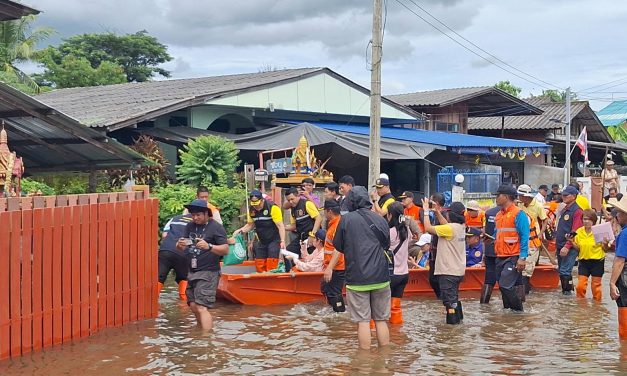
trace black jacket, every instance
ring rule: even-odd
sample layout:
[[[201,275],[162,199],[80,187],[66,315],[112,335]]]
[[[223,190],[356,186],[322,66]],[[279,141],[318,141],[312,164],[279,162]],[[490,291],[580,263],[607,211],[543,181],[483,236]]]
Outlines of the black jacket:
[[[341,217],[333,242],[335,249],[344,254],[346,265],[346,285],[365,285],[385,282],[389,280],[388,262],[384,252],[384,247],[389,248],[390,241],[388,224],[384,218],[370,210],[372,206],[365,188],[361,186],[356,186],[351,189],[346,198],[349,212]],[[382,245],[373,230],[369,227],[368,223],[359,212],[361,212],[371,220],[374,225],[382,234],[387,244]]]

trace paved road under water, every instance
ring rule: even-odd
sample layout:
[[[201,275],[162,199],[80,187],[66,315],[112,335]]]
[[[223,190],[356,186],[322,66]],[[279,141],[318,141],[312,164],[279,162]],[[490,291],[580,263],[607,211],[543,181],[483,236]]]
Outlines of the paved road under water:
[[[604,302],[598,303],[573,297],[563,297],[559,291],[533,291],[528,298],[523,315],[502,310],[499,293],[487,307],[478,304],[478,293],[463,294],[462,299],[465,310],[464,325],[450,326],[444,324],[443,306],[432,297],[413,297],[403,300],[405,324],[391,329],[392,345],[384,350],[358,351],[355,326],[345,314],[334,314],[321,302],[288,306],[254,307],[221,303],[213,312],[217,327],[212,333],[204,334],[195,329],[193,316],[186,306],[180,303],[171,284],[161,296],[161,313],[158,318],[116,329],[109,329],[87,339],[13,360],[0,362],[0,375],[62,375],[167,374],[174,375],[197,374],[259,374],[274,375],[353,374],[440,375],[463,374],[627,374],[627,344],[621,346],[617,338],[616,305],[609,299],[607,285],[612,256],[608,256],[604,281]]]

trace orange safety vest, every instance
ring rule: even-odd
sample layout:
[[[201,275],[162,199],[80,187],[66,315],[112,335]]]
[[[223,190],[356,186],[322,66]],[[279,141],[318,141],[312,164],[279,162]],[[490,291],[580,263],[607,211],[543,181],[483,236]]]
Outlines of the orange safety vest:
[[[467,227],[483,228],[485,225],[485,212],[481,209],[478,214],[477,217],[470,217],[470,216],[467,210],[465,213],[465,222]]]
[[[494,245],[495,251],[497,257],[506,257],[515,256],[520,254],[520,238],[515,225],[515,219],[521,209],[515,205],[511,205],[508,209],[503,209],[496,214],[495,221],[496,237]]]
[[[339,223],[340,217],[338,217],[328,222],[326,236],[324,246],[324,259],[323,263],[325,268],[328,266],[332,258],[335,249],[333,245],[333,239],[336,232],[337,227]],[[339,258],[334,270],[345,270],[345,266],[344,255],[340,253]]]
[[[541,245],[542,244],[540,239],[537,233],[536,222],[536,220],[527,214],[530,224],[530,225],[529,248],[533,248],[538,249]]]

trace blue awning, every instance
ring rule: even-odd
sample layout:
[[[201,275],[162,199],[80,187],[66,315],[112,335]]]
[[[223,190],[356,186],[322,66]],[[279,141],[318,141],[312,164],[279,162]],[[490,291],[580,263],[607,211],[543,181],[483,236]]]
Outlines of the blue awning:
[[[455,133],[421,130],[387,126],[381,127],[381,137],[389,139],[409,141],[446,147],[448,151],[460,154],[499,154],[513,153],[526,154],[537,153],[546,154],[551,147],[545,143],[511,139],[479,136]],[[369,127],[365,125],[342,124],[322,122],[313,122],[312,124],[325,130],[344,132],[362,135],[369,135]]]

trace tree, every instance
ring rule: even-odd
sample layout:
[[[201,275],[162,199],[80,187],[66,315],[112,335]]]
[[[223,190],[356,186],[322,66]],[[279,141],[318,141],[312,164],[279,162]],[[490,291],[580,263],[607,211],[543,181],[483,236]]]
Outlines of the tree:
[[[39,93],[39,88],[35,81],[31,79],[28,75],[15,66],[18,63],[30,60],[34,57],[36,45],[47,38],[54,33],[53,29],[44,27],[32,30],[32,24],[36,19],[36,15],[29,15],[19,19],[0,22],[0,71],[5,73],[8,83],[21,90],[25,84],[33,93]]]
[[[194,186],[207,185],[215,185],[219,180],[220,172],[231,174],[239,164],[238,155],[238,150],[233,142],[225,138],[217,136],[202,136],[191,140],[179,150],[181,163],[177,168],[176,174],[180,181]]]
[[[532,96],[532,97],[549,99],[553,102],[565,102],[566,100],[566,93],[565,91],[555,90],[550,89],[548,90],[542,90],[542,93],[538,96]],[[571,100],[575,100],[577,99],[577,95],[576,94],[571,92]]]
[[[494,87],[503,91],[513,96],[518,98],[520,93],[522,90],[522,88],[516,86],[512,84],[511,84],[509,80],[505,80],[503,81],[499,81],[496,85],[495,83]]]
[[[170,77],[170,72],[158,66],[173,59],[167,52],[167,46],[159,42],[155,37],[148,35],[147,31],[143,30],[133,34],[119,35],[112,33],[97,33],[76,35],[65,40],[57,47],[50,47],[38,54],[37,59],[45,69],[42,77],[56,87],[58,78],[54,69],[63,65],[66,58],[73,57],[81,61],[85,59],[93,69],[101,69],[103,63],[109,63],[120,67],[125,75],[126,82],[142,82],[150,80],[156,75],[160,75],[164,77]]]
[[[97,86],[123,83],[127,82],[123,69],[118,65],[108,61],[104,61],[94,69],[86,58],[79,58],[73,55],[68,55],[62,58],[61,62],[58,64],[50,57],[49,53],[52,47],[50,47],[39,53],[39,60],[47,67],[45,72],[41,74],[34,74],[33,79],[42,87],[66,88],[75,87]]]

